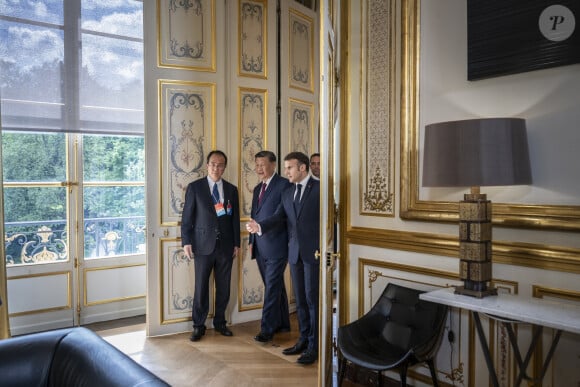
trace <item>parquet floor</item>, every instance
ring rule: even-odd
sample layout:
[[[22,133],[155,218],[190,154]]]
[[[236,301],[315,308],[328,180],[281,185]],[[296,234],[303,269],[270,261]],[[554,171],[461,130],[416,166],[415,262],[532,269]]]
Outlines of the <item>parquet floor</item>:
[[[265,344],[257,343],[252,339],[259,330],[259,321],[229,326],[235,336],[226,338],[208,328],[205,336],[198,342],[189,341],[190,332],[167,336],[146,338],[144,318],[125,319],[115,322],[93,324],[87,327],[94,330],[106,340],[148,369],[175,387],[186,386],[209,386],[213,387],[246,386],[250,387],[273,386],[279,387],[290,386],[318,386],[318,363],[304,367],[296,363],[297,356],[286,356],[281,353],[283,349],[295,343],[298,334],[296,319],[293,315],[292,332],[276,334],[272,342]]]

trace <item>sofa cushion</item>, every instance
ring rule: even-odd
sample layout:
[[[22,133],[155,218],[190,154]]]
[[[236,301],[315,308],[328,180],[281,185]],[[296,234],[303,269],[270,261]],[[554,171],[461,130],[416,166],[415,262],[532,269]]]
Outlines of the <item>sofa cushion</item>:
[[[2,386],[46,386],[51,365],[55,350],[63,335],[62,332],[54,331],[46,332],[0,340],[0,378]]]
[[[0,341],[0,378],[2,386],[46,386],[50,387],[73,386],[99,387],[106,386],[110,387],[151,386],[169,386],[165,382],[143,367],[93,332],[85,328],[69,328],[18,337]]]

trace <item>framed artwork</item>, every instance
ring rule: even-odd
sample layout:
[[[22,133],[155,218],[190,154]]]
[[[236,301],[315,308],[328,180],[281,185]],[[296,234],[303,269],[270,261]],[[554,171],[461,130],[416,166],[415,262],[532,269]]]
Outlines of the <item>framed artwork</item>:
[[[313,19],[294,9],[290,8],[289,13],[289,53],[288,57],[289,63],[289,85],[291,87],[307,91],[312,93],[314,89],[313,76],[314,72],[313,65],[314,46],[313,27]]]
[[[240,0],[238,20],[239,31],[238,50],[239,54],[238,73],[241,76],[247,76],[267,79],[267,2],[263,0],[248,1]]]
[[[185,191],[189,183],[206,175],[205,158],[210,149],[213,149],[215,142],[215,84],[209,83],[184,82],[164,80],[159,80],[159,89],[160,113],[159,136],[161,149],[159,164],[161,171],[160,200],[161,226],[176,226],[180,220],[185,198]]]
[[[468,79],[473,80],[518,73],[558,66],[580,63],[580,35],[576,26],[580,12],[580,3],[576,0],[560,0],[556,2],[551,0],[488,0],[484,1],[468,0],[467,5],[468,37]]]
[[[198,0],[194,2],[187,2],[168,0],[158,0],[157,4],[159,17],[158,36],[158,66],[163,67],[169,67],[216,72],[216,15],[215,0]]]

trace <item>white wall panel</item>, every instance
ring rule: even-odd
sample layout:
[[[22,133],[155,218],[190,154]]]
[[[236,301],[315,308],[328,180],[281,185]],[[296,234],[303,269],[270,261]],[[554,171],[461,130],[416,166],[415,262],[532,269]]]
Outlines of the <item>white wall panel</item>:
[[[71,280],[70,273],[66,272],[54,274],[41,275],[25,278],[8,279],[8,294],[29,294],[32,296],[26,297],[16,297],[10,298],[9,311],[11,315],[35,311],[39,311],[71,308],[71,302],[70,294]],[[30,293],[31,288],[36,290]]]
[[[145,265],[138,265],[136,266],[92,269],[85,272],[86,284],[86,296],[85,305],[89,305],[110,302],[118,301],[129,298],[145,297],[146,291],[146,269]]]

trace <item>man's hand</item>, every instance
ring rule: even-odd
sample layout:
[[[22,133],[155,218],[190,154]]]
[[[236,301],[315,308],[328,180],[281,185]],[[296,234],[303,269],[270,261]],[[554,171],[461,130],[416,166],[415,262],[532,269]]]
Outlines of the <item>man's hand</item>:
[[[190,245],[187,245],[183,246],[184,255],[189,259],[192,259],[193,255],[192,250],[192,245],[188,244]]]
[[[231,257],[236,258],[238,256],[240,248],[238,247],[234,247],[233,254],[233,256]]]
[[[251,233],[254,234],[259,232],[260,231],[260,227],[258,223],[255,220],[251,219],[250,220],[247,224],[246,222],[246,230]]]

